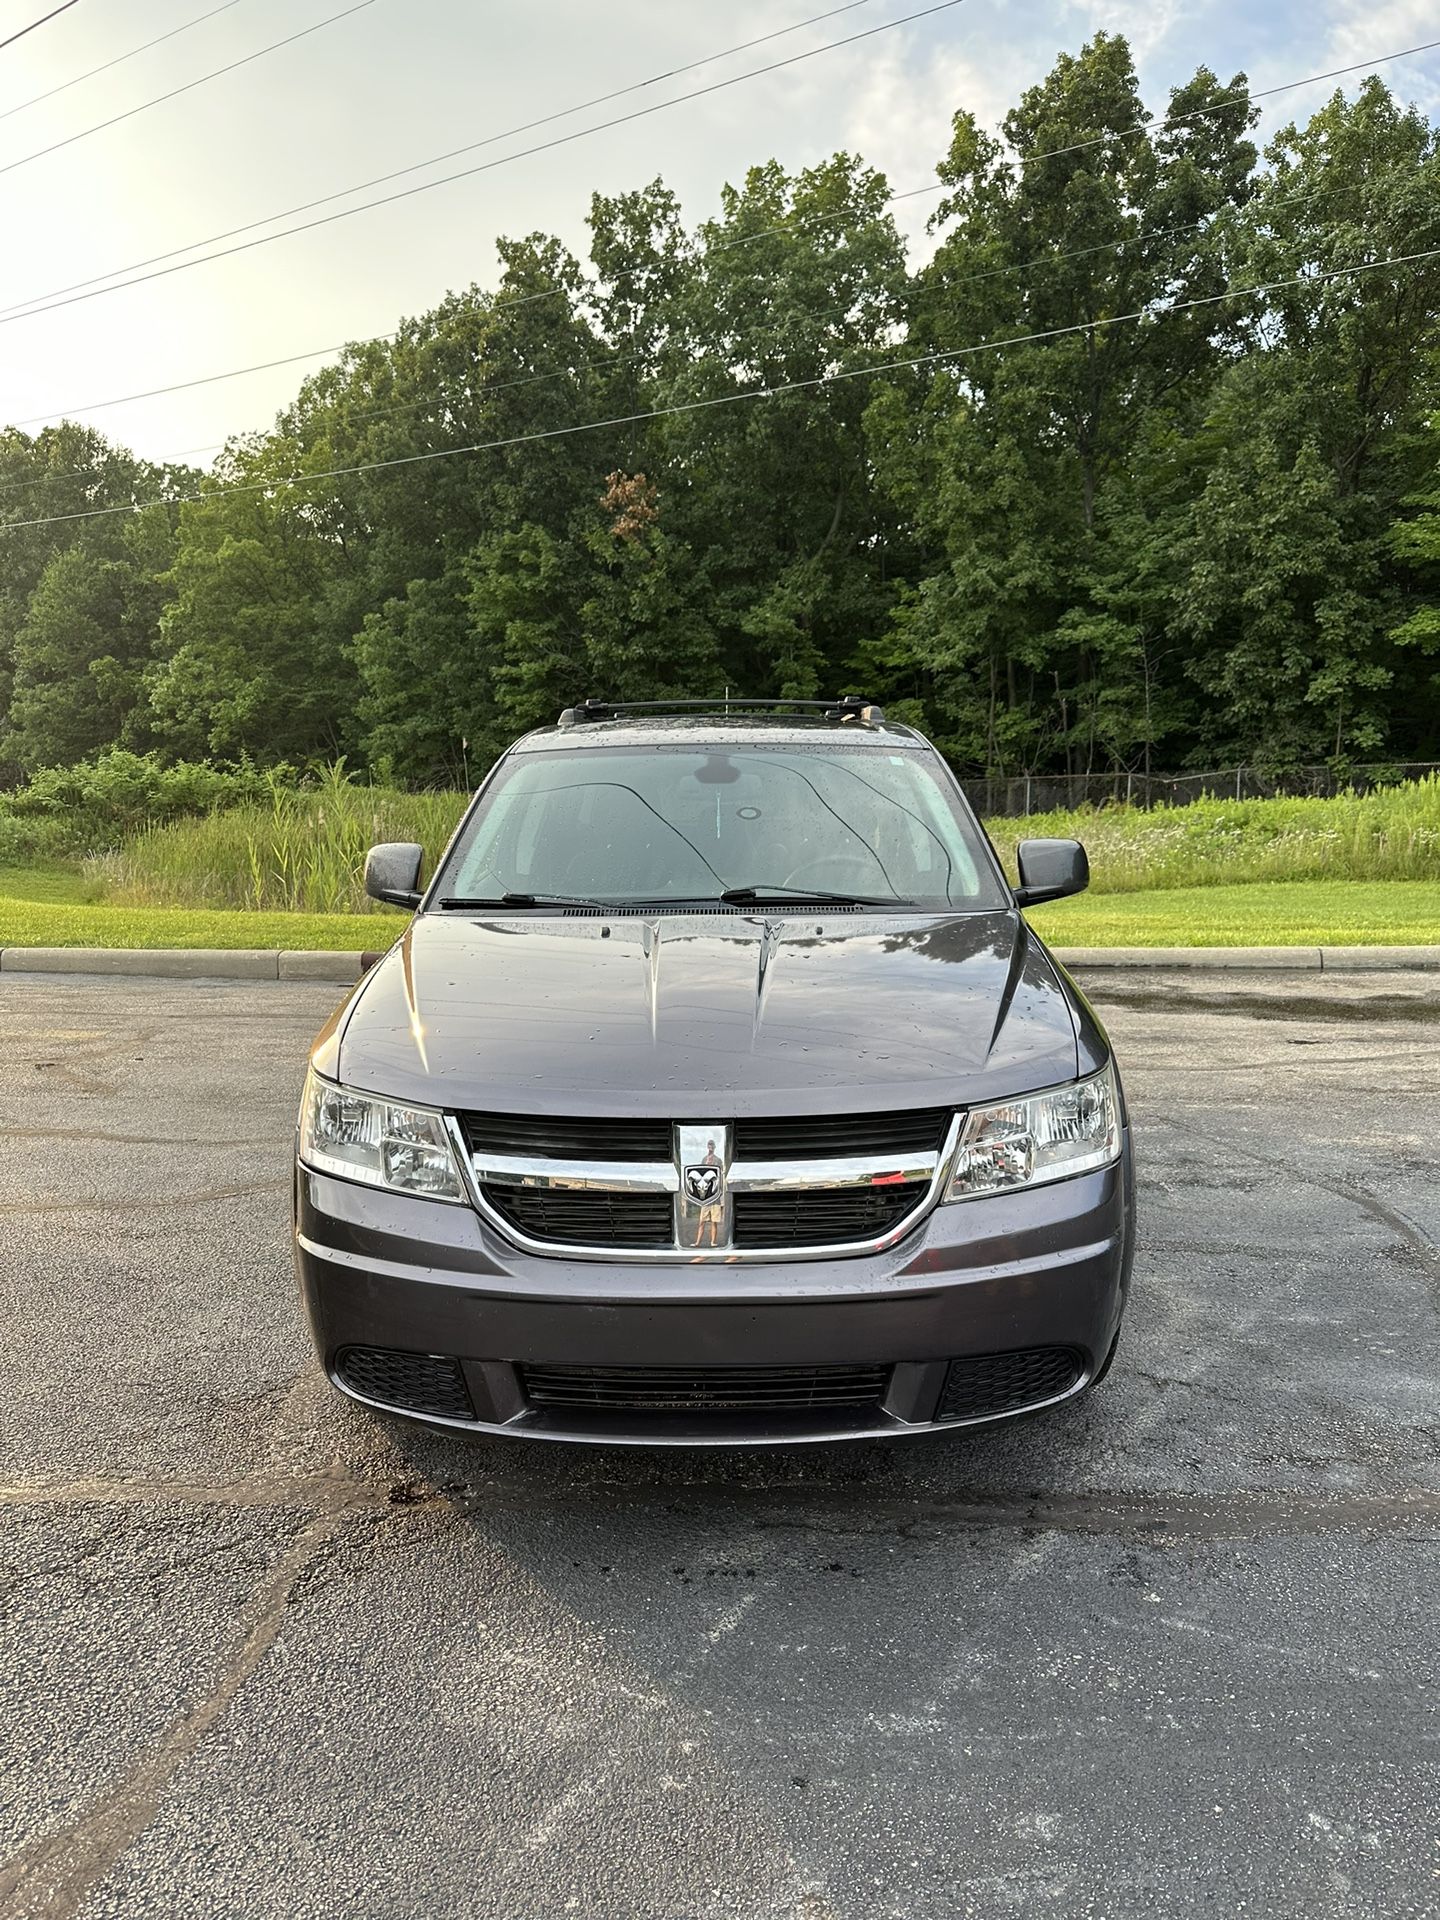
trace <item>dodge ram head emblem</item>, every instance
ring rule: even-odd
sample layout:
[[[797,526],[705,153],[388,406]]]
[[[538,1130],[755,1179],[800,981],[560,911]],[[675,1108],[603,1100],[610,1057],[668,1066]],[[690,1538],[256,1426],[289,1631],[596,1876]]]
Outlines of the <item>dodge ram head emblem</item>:
[[[685,1167],[683,1175],[686,1194],[695,1202],[705,1204],[715,1199],[720,1191],[721,1175],[718,1165],[699,1164]]]

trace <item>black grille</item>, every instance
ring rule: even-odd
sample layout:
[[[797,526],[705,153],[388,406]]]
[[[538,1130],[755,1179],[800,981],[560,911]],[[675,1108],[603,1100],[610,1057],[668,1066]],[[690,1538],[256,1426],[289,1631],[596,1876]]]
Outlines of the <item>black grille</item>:
[[[576,1245],[646,1248],[674,1246],[674,1216],[672,1199],[667,1193],[630,1193],[588,1189],[524,1188],[496,1185],[484,1187],[486,1199],[504,1219],[531,1238]]]
[[[462,1370],[454,1357],[360,1346],[343,1348],[335,1360],[335,1373],[342,1382],[359,1395],[409,1411],[460,1420],[474,1420],[475,1414]]]
[[[1075,1386],[1084,1372],[1082,1356],[1070,1347],[1045,1347],[955,1360],[951,1365],[935,1416],[938,1421],[971,1419],[1012,1411],[1062,1395]]]
[[[836,1244],[872,1238],[883,1234],[917,1206],[928,1191],[928,1182],[900,1182],[878,1186],[769,1192],[737,1192],[734,1196],[734,1244],[738,1247],[792,1247]]]
[[[708,1369],[581,1368],[532,1366],[521,1369],[522,1389],[535,1406],[662,1413],[762,1411],[797,1412],[825,1408],[875,1407],[883,1398],[889,1383],[890,1368]]]
[[[671,1161],[674,1151],[672,1129],[669,1120],[625,1118],[560,1118],[469,1112],[458,1117],[471,1154],[485,1151],[517,1157],[596,1161]]]
[[[864,1156],[940,1151],[951,1116],[950,1109],[923,1109],[881,1113],[745,1119],[736,1122],[734,1152],[737,1159],[771,1160],[797,1158]]]

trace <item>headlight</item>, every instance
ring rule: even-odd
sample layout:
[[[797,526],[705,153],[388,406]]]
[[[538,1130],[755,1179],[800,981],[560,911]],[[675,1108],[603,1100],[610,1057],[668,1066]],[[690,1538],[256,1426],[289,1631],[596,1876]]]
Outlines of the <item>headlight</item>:
[[[465,1197],[440,1114],[432,1110],[399,1104],[335,1085],[310,1072],[301,1105],[299,1149],[301,1161],[316,1170],[371,1185],[429,1198],[458,1201]]]
[[[1108,1064],[1102,1072],[1089,1079],[1021,1099],[971,1110],[965,1119],[955,1166],[945,1197],[948,1202],[1034,1186],[1109,1165],[1120,1153],[1120,1108],[1113,1066]]]

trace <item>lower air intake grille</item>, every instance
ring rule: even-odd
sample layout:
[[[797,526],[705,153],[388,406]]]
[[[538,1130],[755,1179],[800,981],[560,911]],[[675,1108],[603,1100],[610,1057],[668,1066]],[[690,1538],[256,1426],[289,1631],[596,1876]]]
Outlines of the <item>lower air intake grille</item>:
[[[1083,1359],[1076,1350],[1066,1347],[1047,1347],[960,1359],[952,1362],[935,1416],[937,1421],[955,1421],[997,1415],[1056,1398],[1072,1389],[1082,1377]]]
[[[734,1244],[739,1248],[821,1246],[867,1240],[884,1234],[918,1205],[929,1190],[927,1182],[900,1182],[875,1186],[779,1191],[736,1192],[734,1199]]]
[[[581,1368],[532,1366],[521,1370],[521,1386],[531,1402],[538,1407],[660,1413],[801,1412],[810,1410],[877,1406],[888,1388],[890,1368],[732,1369],[699,1369]]]
[[[616,1190],[514,1187],[498,1185],[485,1186],[485,1198],[504,1219],[531,1238],[578,1246],[637,1248],[672,1247],[674,1237],[674,1212],[671,1197],[665,1193],[628,1193]]]
[[[473,1420],[476,1416],[459,1362],[449,1356],[358,1346],[343,1348],[335,1360],[335,1374],[344,1385],[363,1397],[417,1413],[462,1420]]]

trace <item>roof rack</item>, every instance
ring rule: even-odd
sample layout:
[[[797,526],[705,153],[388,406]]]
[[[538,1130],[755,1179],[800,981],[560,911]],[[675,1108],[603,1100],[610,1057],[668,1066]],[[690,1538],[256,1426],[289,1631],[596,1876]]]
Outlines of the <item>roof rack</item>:
[[[860,695],[846,695],[834,701],[734,698],[726,696],[720,698],[641,701],[612,701],[590,698],[561,712],[558,723],[562,727],[644,713],[688,713],[727,717],[732,714],[761,712],[811,714],[832,722],[871,724],[884,721],[884,709]]]

